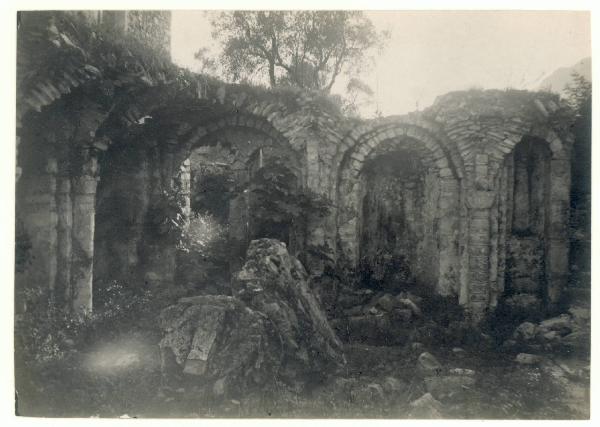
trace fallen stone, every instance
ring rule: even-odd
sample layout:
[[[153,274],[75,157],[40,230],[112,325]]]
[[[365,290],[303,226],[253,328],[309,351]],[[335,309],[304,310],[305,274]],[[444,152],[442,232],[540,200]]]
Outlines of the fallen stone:
[[[400,306],[410,309],[415,316],[419,317],[423,314],[419,308],[414,302],[407,298],[401,298],[397,299],[397,301]]]
[[[420,352],[425,348],[423,344],[419,342],[415,342],[411,343],[411,350],[415,352]]]
[[[373,297],[374,293],[371,289],[361,289],[363,290],[346,291],[338,296],[337,303],[340,307],[346,309],[357,306],[363,306]]]
[[[453,397],[455,395],[471,387],[475,384],[475,377],[468,375],[449,375],[445,376],[431,376],[424,379],[427,391],[433,395],[436,399],[442,400]]]
[[[560,334],[556,331],[551,331],[544,333],[542,336],[544,340],[551,341],[555,341],[560,339]]]
[[[410,408],[409,415],[410,418],[433,419],[438,419],[442,418],[442,413],[443,407],[442,403],[435,399],[430,393],[427,393],[422,396],[409,404]]]
[[[471,377],[475,376],[476,372],[474,370],[463,368],[453,368],[448,371],[450,375],[458,375],[471,376]]]
[[[573,320],[569,315],[565,314],[561,314],[561,315],[553,318],[542,321],[539,325],[540,329],[547,331],[556,331],[562,336],[566,335],[570,333],[574,330]]]
[[[421,304],[421,303],[424,299],[407,291],[404,291],[399,294],[395,297],[402,299],[408,299],[410,300],[417,305]]]
[[[514,335],[513,335],[515,339],[520,339],[525,341],[529,341],[535,338],[537,333],[537,326],[530,322],[522,322],[515,330]]]
[[[509,340],[505,340],[502,344],[502,347],[507,350],[509,350],[513,348],[517,345],[517,343],[516,341],[512,339],[507,339]]]
[[[461,358],[465,357],[467,353],[466,352],[465,350],[459,347],[454,347],[452,350],[453,354],[458,357]]]
[[[408,322],[412,319],[413,313],[413,311],[409,309],[399,309],[397,308],[392,311],[391,315],[393,320],[401,323]]]
[[[442,371],[442,366],[438,360],[430,353],[424,351],[418,358],[417,366],[420,372],[426,375],[440,375]]]
[[[388,294],[385,294],[377,300],[376,305],[378,307],[382,309],[383,311],[390,312],[401,305],[400,304],[392,295]]]
[[[517,363],[525,365],[532,365],[540,363],[542,360],[541,356],[525,353],[520,353],[516,356],[515,360]]]
[[[373,306],[365,310],[365,314],[372,315],[381,315],[383,314],[378,308]]]
[[[385,395],[382,386],[376,383],[372,383],[367,385],[362,385],[358,387],[351,390],[351,395],[352,401],[358,404],[365,405],[381,404],[385,399]]]
[[[344,315],[349,317],[353,316],[357,316],[362,314],[363,312],[363,307],[361,306],[357,306],[349,309],[347,309],[343,311]]]
[[[579,324],[584,324],[588,323],[591,319],[591,311],[589,308],[577,307],[571,307],[568,311],[569,313],[572,317],[575,322]]]
[[[382,385],[385,392],[389,394],[397,395],[398,393],[402,393],[406,391],[408,386],[406,383],[392,376],[387,376]]]
[[[590,330],[578,330],[567,335],[563,336],[560,342],[561,344],[570,348],[574,351],[581,353],[583,355],[588,354],[590,350],[591,339]]]

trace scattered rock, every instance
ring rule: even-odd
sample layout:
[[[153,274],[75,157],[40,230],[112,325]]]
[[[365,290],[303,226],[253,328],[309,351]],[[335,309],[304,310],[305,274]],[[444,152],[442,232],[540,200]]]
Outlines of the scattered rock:
[[[376,383],[370,383],[372,384],[362,385],[354,389],[352,389],[351,394],[352,401],[357,404],[368,405],[379,404],[385,400],[385,395],[382,386]]]
[[[542,335],[543,339],[544,339],[548,341],[555,341],[559,339],[560,339],[560,334],[556,331],[550,331],[548,332],[547,332]]]
[[[410,321],[413,315],[413,311],[409,309],[404,309],[400,308],[400,309],[397,308],[392,311],[392,320],[403,323],[408,322]]]
[[[514,335],[513,335],[515,339],[520,339],[525,341],[529,341],[535,338],[537,333],[537,326],[530,322],[524,322],[519,325],[515,330]]]
[[[386,393],[395,395],[405,392],[408,386],[406,383],[392,376],[385,377],[383,384],[383,388]]]
[[[509,340],[505,340],[502,344],[502,346],[505,350],[509,350],[514,348],[517,344],[517,342],[516,341],[512,339],[507,339]]]
[[[413,418],[432,419],[438,419],[442,418],[442,413],[443,407],[442,403],[435,399],[430,393],[426,393],[418,399],[414,401],[409,404],[410,408],[409,417]]]
[[[458,357],[461,358],[465,357],[467,354],[465,350],[459,347],[454,347],[452,350],[453,354]]]
[[[462,392],[475,384],[475,378],[471,375],[449,375],[445,376],[431,376],[424,379],[427,391],[432,394],[435,398],[441,400],[453,397],[456,394]]]
[[[562,337],[560,343],[565,346],[569,347],[569,348],[582,354],[589,354],[591,341],[591,336],[589,330],[578,330]]]
[[[412,343],[411,344],[411,350],[416,352],[420,352],[424,349],[424,345],[422,343],[418,342],[414,342]]]
[[[382,313],[378,308],[373,306],[374,307],[371,307],[366,310],[365,309],[365,314],[372,315],[381,315]]]
[[[571,316],[576,323],[581,324],[585,324],[590,322],[591,318],[591,311],[589,308],[577,307],[571,307],[568,311]]]
[[[385,294],[377,300],[376,305],[385,311],[390,312],[401,305],[400,304],[392,295],[388,294]]]
[[[414,302],[407,298],[400,298],[396,300],[400,305],[401,306],[410,309],[415,316],[419,317],[423,314],[419,308]]]
[[[453,368],[449,370],[449,374],[456,375],[461,375],[474,377],[476,373],[474,370],[464,368]]]
[[[340,307],[346,309],[357,306],[362,306],[366,304],[373,296],[374,292],[370,289],[363,289],[359,290],[350,291],[344,290],[344,292],[338,296],[337,303]]]
[[[442,371],[442,366],[438,360],[431,354],[427,352],[423,352],[418,358],[417,366],[420,372],[426,375],[440,375]]]
[[[516,356],[515,360],[517,363],[525,365],[532,365],[540,363],[542,360],[541,356],[525,353],[520,353]]]
[[[542,321],[539,325],[540,329],[544,331],[556,331],[562,336],[566,335],[572,332],[574,328],[573,322],[571,318],[568,314],[560,314],[562,315],[553,318]]]

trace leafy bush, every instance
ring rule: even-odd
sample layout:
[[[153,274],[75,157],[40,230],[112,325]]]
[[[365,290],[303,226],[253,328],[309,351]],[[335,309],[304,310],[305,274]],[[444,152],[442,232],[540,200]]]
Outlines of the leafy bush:
[[[192,211],[202,215],[211,215],[222,221],[226,221],[228,216],[229,202],[234,195],[233,191],[234,181],[230,171],[221,167],[203,165],[202,170],[194,177],[193,194],[192,193],[191,207]]]
[[[283,159],[274,159],[272,163],[259,169],[250,181],[248,188],[252,195],[250,199],[250,210],[252,218],[254,237],[271,237],[284,241],[288,241],[290,229],[293,226],[300,230],[305,231],[310,218],[327,216],[331,208],[331,202],[323,196],[315,193],[308,189],[299,188],[296,176],[290,168],[285,164]]]
[[[15,353],[26,363],[46,363],[62,359],[66,354],[92,342],[99,337],[110,335],[114,336],[122,332],[141,327],[146,327],[154,311],[152,294],[148,291],[135,291],[124,285],[115,281],[109,286],[104,288],[92,313],[72,313],[57,306],[45,288],[35,287],[25,289],[23,293],[26,311],[16,316],[15,325]]]

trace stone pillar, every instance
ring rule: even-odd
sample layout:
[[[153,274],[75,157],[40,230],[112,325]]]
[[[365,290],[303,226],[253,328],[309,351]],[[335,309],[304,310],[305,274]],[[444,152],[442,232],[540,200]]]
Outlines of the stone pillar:
[[[456,250],[458,243],[460,228],[459,220],[460,216],[459,195],[459,184],[455,179],[449,178],[441,178],[440,185],[439,216],[439,235],[438,239],[439,249],[439,274],[437,290],[440,295],[448,295],[458,292],[459,282],[459,263],[458,254]]]
[[[67,308],[72,299],[71,278],[72,248],[72,236],[73,214],[71,194],[71,184],[70,177],[64,175],[59,177],[58,182],[56,198],[58,216],[57,231],[57,261],[58,267],[57,271],[56,302],[62,307]]]
[[[94,246],[95,208],[97,179],[97,161],[93,152],[88,148],[84,148],[80,154],[81,165],[79,173],[72,181],[73,222],[72,233],[72,263],[71,270],[72,308],[75,313],[83,313],[92,311],[93,252]]]
[[[468,246],[469,250],[469,275],[468,306],[474,321],[480,321],[489,304],[490,296],[490,248],[491,226],[490,222],[491,214],[491,209],[495,200],[495,194],[493,191],[481,190],[476,190],[467,196],[467,203],[469,210],[469,217],[470,221]]]
[[[185,220],[185,224],[186,230],[189,225],[189,222],[191,214],[191,163],[188,157],[182,164],[178,175],[178,179],[181,185],[181,192],[183,196],[184,200],[183,212]]]
[[[19,184],[20,189],[19,204],[17,211],[17,215],[22,218],[23,223],[31,244],[30,257],[30,263],[22,276],[23,286],[40,286],[48,291],[52,299],[55,289],[57,270],[57,230],[56,185],[57,163],[54,158],[48,158],[39,173],[26,173]]]
[[[249,217],[248,213],[249,195],[247,191],[230,200],[229,205],[229,238],[233,252],[230,261],[230,271],[233,272],[239,270],[243,264],[245,256],[246,248],[249,238]]]
[[[552,306],[559,302],[562,291],[566,287],[568,280],[569,266],[568,262],[569,256],[569,236],[568,229],[570,209],[570,162],[565,159],[552,158],[551,163],[550,201],[546,245],[546,263],[547,295],[548,303]]]

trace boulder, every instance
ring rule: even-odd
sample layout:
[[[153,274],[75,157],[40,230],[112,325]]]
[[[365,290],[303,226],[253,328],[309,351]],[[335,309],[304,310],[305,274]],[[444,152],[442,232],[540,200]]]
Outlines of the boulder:
[[[442,366],[438,360],[429,352],[424,352],[418,357],[417,366],[418,370],[425,375],[440,375],[442,371]]]
[[[402,306],[398,300],[391,295],[389,294],[385,294],[379,298],[376,303],[376,306],[382,309],[383,311],[390,312],[396,308],[402,307]]]
[[[515,339],[519,339],[525,341],[529,341],[535,338],[538,330],[536,325],[530,322],[522,322],[515,330],[514,335],[513,335]]]
[[[252,241],[248,250],[247,261],[234,280],[232,296],[207,295],[181,299],[178,303],[163,310],[159,318],[159,325],[165,335],[160,343],[163,375],[186,375],[212,387],[213,395],[227,397],[257,389],[268,390],[275,382],[301,388],[312,379],[321,378],[324,372],[334,373],[346,364],[341,343],[331,328],[308,286],[306,273],[298,260],[288,254],[284,244],[270,239]]]
[[[568,311],[571,316],[575,322],[579,325],[584,325],[589,323],[591,319],[591,311],[589,308],[581,307],[571,307]]]
[[[279,351],[281,345],[277,333],[263,314],[253,310],[240,301],[232,297],[207,295],[196,298],[192,302],[184,301],[163,310],[159,317],[159,325],[165,334],[159,344],[161,351],[161,366],[164,376],[171,378],[184,374],[193,377],[202,378],[202,383],[208,383],[223,394],[246,393],[256,387],[272,387],[277,372],[283,361]]]
[[[408,389],[408,385],[404,382],[392,376],[387,376],[382,385],[384,390],[386,393],[395,397],[399,394],[404,393]]]
[[[467,376],[474,377],[476,373],[475,371],[470,369],[464,368],[453,368],[448,371],[449,374],[454,375]]]
[[[525,365],[533,365],[538,364],[542,361],[542,357],[537,355],[525,353],[520,353],[516,356],[515,360],[517,363]]]
[[[574,330],[574,326],[572,318],[567,314],[560,314],[562,315],[553,318],[544,320],[545,321],[540,322],[539,327],[542,331],[546,332],[551,331],[556,331],[562,336],[566,335],[570,333]]]
[[[385,395],[382,386],[376,383],[371,383],[369,384],[363,384],[351,390],[351,398],[354,403],[360,405],[368,405],[368,406],[380,404],[385,400]]]
[[[308,275],[299,260],[289,254],[285,244],[275,239],[259,239],[251,242],[248,249],[245,263],[240,272],[235,275],[232,285],[233,296],[238,298],[252,309],[265,314],[284,340],[283,352],[286,360],[297,362],[303,366],[301,372],[310,372],[320,375],[324,372],[333,372],[345,365],[342,344],[330,326],[324,313],[310,290],[308,283]]]
[[[410,347],[412,351],[417,352],[423,352],[421,351],[425,348],[423,344],[419,342],[413,342]]]
[[[408,322],[412,319],[413,315],[413,311],[409,309],[396,308],[391,312],[391,316],[392,320],[396,323],[402,324]]]
[[[410,408],[409,414],[408,414],[410,418],[428,419],[438,419],[442,418],[442,413],[443,407],[442,403],[435,399],[430,393],[426,393],[418,399],[414,401],[409,404]]]
[[[420,309],[411,299],[405,298],[398,298],[397,301],[400,307],[407,308],[405,309],[410,309],[415,316],[420,317],[422,313]]]
[[[454,396],[458,393],[464,392],[464,390],[469,388],[475,384],[475,379],[473,375],[445,375],[443,376],[433,376],[425,378],[425,385],[428,392],[437,399],[443,400]]]
[[[453,349],[452,347],[452,352],[455,356],[459,358],[463,358],[466,357],[467,353],[465,350],[459,347],[454,347]]]
[[[337,305],[344,309],[348,309],[357,306],[362,306],[368,303],[368,301],[374,296],[374,291],[370,289],[350,290],[342,289],[337,299]]]

